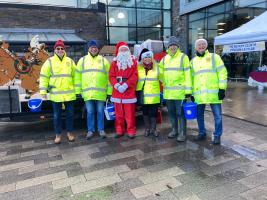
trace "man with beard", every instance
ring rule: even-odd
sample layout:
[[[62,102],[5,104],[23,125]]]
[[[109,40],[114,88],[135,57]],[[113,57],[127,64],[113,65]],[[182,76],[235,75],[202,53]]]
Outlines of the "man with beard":
[[[111,64],[109,74],[109,80],[113,88],[112,94],[111,101],[114,102],[115,108],[115,127],[116,133],[115,138],[118,138],[124,135],[125,131],[127,132],[129,138],[133,139],[136,133],[135,120],[135,104],[137,100],[135,92],[138,78],[137,67],[137,62],[135,58],[131,55],[130,50],[128,46],[125,42],[119,42],[116,46],[116,56]],[[125,120],[127,125],[127,128],[125,128]]]

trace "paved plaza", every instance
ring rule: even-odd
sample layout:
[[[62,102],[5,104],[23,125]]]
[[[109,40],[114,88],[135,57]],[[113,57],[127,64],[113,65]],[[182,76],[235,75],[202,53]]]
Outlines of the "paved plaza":
[[[85,140],[86,132],[84,122],[76,121],[77,128],[75,132],[77,139],[74,143],[68,143],[66,137],[60,145],[54,145],[54,135],[51,120],[39,122],[24,123],[0,122],[0,200],[74,200],[101,199],[128,200],[136,199],[151,200],[163,199],[170,200],[241,200],[245,199],[258,200],[267,200],[267,90],[259,92],[256,88],[248,88],[244,83],[231,83],[223,107],[224,119],[224,133],[221,146],[210,145],[213,126],[212,114],[208,106],[206,113],[206,127],[209,132],[209,140],[202,142],[193,142],[193,138],[197,133],[197,126],[196,121],[189,121],[188,126],[188,140],[184,143],[178,143],[172,139],[168,139],[167,135],[170,130],[170,125],[167,115],[166,108],[163,108],[163,123],[157,127],[162,132],[159,138],[145,138],[143,134],[144,130],[141,116],[137,120],[138,135],[133,141],[125,137],[113,139],[114,133],[113,125],[109,124],[107,128],[108,138],[102,139],[95,137],[89,141]]]

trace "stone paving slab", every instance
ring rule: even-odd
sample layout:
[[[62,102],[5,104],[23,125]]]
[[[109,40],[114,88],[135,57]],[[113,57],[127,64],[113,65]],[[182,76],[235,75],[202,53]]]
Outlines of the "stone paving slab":
[[[116,174],[114,175],[112,175],[93,180],[87,181],[84,183],[82,183],[71,185],[71,187],[73,194],[76,194],[92,190],[103,187],[114,184],[114,183],[119,182],[121,181],[120,177]]]
[[[151,183],[145,185],[140,187],[135,188],[130,190],[132,193],[137,199],[147,197],[156,193],[158,193],[169,189],[170,188],[178,187],[178,186],[182,184],[176,179],[173,177],[171,178],[169,178],[161,180]]]
[[[31,179],[26,180],[17,182],[16,185],[16,190],[21,189],[28,187],[29,187],[42,184],[43,183],[51,182],[53,181],[62,179],[67,178],[67,174],[64,170],[63,172],[61,172],[44,176],[38,177]]]
[[[207,141],[199,142],[194,142],[193,138],[197,133],[197,121],[188,121],[188,140],[184,143],[177,143],[175,139],[167,139],[167,133],[171,130],[165,107],[163,110],[163,123],[158,126],[161,132],[158,138],[149,137],[145,138],[143,134],[144,130],[142,118],[137,118],[137,137],[133,140],[129,140],[126,136],[115,140],[113,126],[107,127],[107,139],[100,139],[97,135],[89,141],[85,140],[85,127],[78,127],[75,131],[77,138],[75,142],[69,143],[65,137],[61,144],[56,146],[53,142],[54,136],[51,124],[48,120],[47,128],[40,130],[37,124],[19,125],[20,131],[11,128],[9,132],[2,132],[0,127],[0,200],[57,200],[108,199],[129,200],[133,199],[150,200],[168,199],[199,200],[219,199],[232,200],[242,200],[247,199],[251,200],[266,199],[267,189],[267,147],[267,127],[231,117],[224,116],[224,132],[221,146],[214,146],[210,144],[214,125],[212,114],[207,106],[206,116]],[[231,113],[230,103],[226,100],[223,106],[224,112]]]

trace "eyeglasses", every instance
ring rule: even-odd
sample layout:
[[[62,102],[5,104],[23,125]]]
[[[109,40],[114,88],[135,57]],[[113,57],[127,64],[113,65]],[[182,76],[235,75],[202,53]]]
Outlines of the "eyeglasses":
[[[56,48],[56,50],[66,50],[63,48]]]

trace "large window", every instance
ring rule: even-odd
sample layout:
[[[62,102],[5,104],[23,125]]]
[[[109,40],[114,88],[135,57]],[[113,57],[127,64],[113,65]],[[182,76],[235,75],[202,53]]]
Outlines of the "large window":
[[[213,45],[215,37],[221,35],[234,29],[240,26],[249,21],[255,17],[266,11],[267,7],[267,0],[257,0],[253,1],[243,0],[228,0],[218,4],[213,5],[197,11],[188,15],[188,26],[189,30],[188,35],[189,43],[188,48],[190,57],[193,57],[195,53],[194,44],[196,40],[200,38],[206,38],[209,44],[209,50],[213,52]],[[251,62],[252,58],[258,58],[258,53],[251,54],[245,53],[243,57],[238,54],[234,55],[223,55],[226,67],[227,66],[230,77],[247,77],[249,72],[255,68],[255,61]]]
[[[134,44],[141,43],[147,39],[161,40],[166,37],[169,37],[171,33],[171,0],[154,0],[150,1],[146,0],[132,0],[128,1],[118,0],[111,0],[107,6],[107,35],[109,44],[115,44],[119,41],[125,41],[130,44]]]

